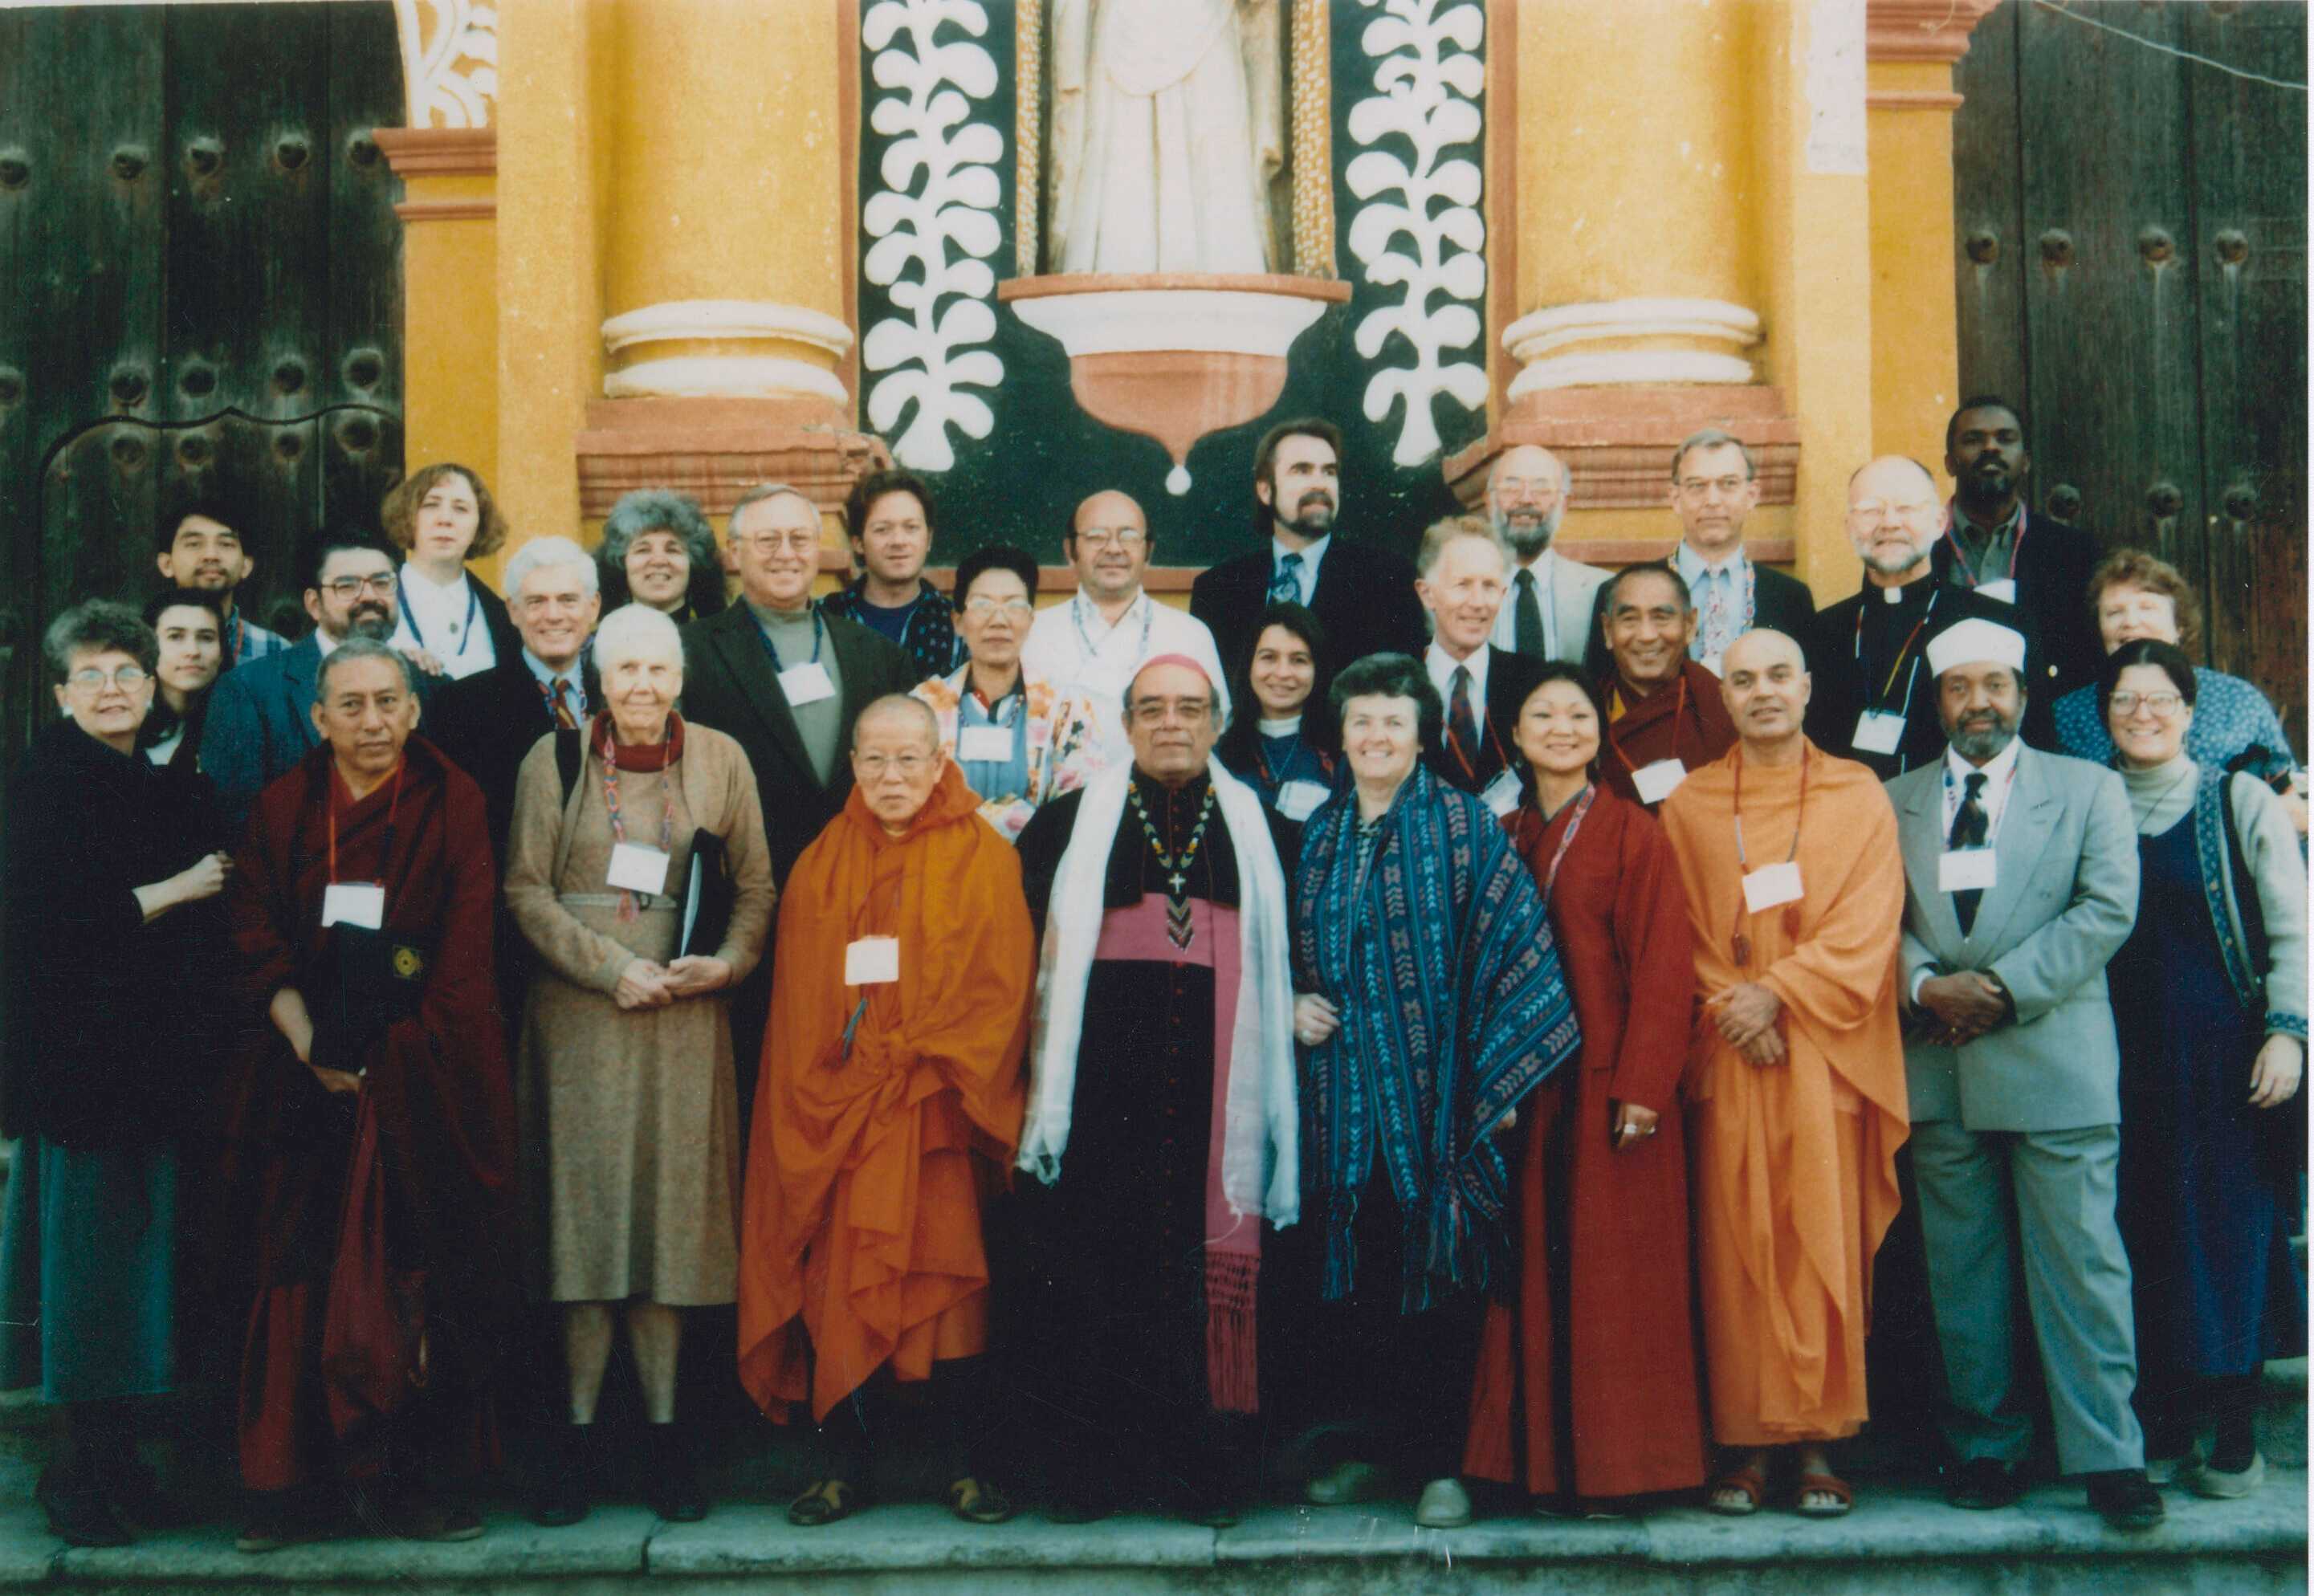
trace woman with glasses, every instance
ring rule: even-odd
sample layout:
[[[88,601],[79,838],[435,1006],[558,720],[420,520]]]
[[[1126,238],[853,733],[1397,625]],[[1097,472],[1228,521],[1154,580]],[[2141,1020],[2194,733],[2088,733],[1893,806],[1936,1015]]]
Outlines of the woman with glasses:
[[[1329,657],[1325,632],[1312,611],[1294,602],[1273,601],[1264,609],[1250,652],[1239,676],[1238,699],[1254,712],[1241,714],[1219,739],[1214,752],[1232,772],[1257,790],[1265,804],[1291,822],[1304,822],[1347,776],[1327,701],[1330,682],[1320,663]]]
[[[2207,1497],[2243,1497],[2264,1483],[2254,1431],[2265,1359],[2305,1354],[2306,1286],[2289,1238],[2306,1151],[2304,1115],[2296,1101],[2306,1048],[2306,873],[2282,801],[2253,774],[2229,775],[2190,756],[2199,675],[2180,648],[2162,640],[2124,641],[2107,657],[2097,691],[2136,822],[2142,877],[2136,926],[2107,971],[2122,1058],[2122,1135],[2117,1213],[2132,1266],[2136,1308],[2137,1392],[2151,1464],[2183,1465],[2181,1482]],[[2195,1451],[2196,1429],[2215,1423],[2210,1448]]]
[[[439,463],[420,468],[386,495],[380,510],[386,534],[405,554],[393,645],[429,675],[463,680],[516,653],[521,645],[504,601],[467,571],[467,561],[498,552],[508,535],[508,525],[479,474],[456,463]]]
[[[57,1415],[57,1450],[37,1490],[52,1531],[71,1545],[119,1545],[158,1519],[155,1481],[136,1458],[127,1402],[173,1390],[181,1379],[173,1312],[179,1292],[179,1136],[210,1088],[219,978],[210,957],[223,939],[216,903],[230,867],[205,780],[173,778],[137,754],[138,732],[153,709],[159,650],[153,631],[127,606],[95,600],[66,612],[50,626],[43,644],[65,719],[40,728],[12,778],[0,870],[7,926],[0,971],[0,1131],[19,1140],[0,1229],[0,1387],[37,1385]]]
[[[693,1451],[674,1421],[683,1310],[736,1301],[739,1133],[728,992],[760,959],[774,891],[752,767],[736,741],[674,712],[685,676],[682,635],[665,613],[635,603],[605,618],[595,638],[604,709],[588,724],[578,779],[563,782],[554,738],[540,738],[521,766],[505,877],[508,908],[538,955],[527,991],[517,1076],[536,1098],[524,1110],[545,1138],[546,1297],[561,1306],[571,1425],[558,1451],[568,1466],[542,1478],[533,1516],[552,1526],[582,1519],[608,1468],[593,1424],[617,1319],[623,1318],[639,1375],[649,1439],[635,1463],[647,1502],[664,1518],[691,1521],[708,1511]],[[695,851],[717,838],[732,889],[728,926],[711,952],[685,953],[686,887]]]
[[[152,763],[190,771],[197,769],[208,693],[224,668],[224,640],[226,628],[224,595],[207,589],[170,589],[156,595],[145,607],[144,621],[155,631],[158,648],[154,705],[138,733],[137,747]]]
[[[912,694],[933,709],[942,747],[957,763],[966,783],[981,798],[980,814],[1009,841],[1015,841],[1038,807],[1063,793],[1077,789],[1103,766],[1091,706],[1024,666],[1020,652],[1034,620],[1038,569],[1030,554],[1018,547],[996,543],[965,557],[956,572],[957,622],[967,651],[967,662],[953,672],[922,682]]]

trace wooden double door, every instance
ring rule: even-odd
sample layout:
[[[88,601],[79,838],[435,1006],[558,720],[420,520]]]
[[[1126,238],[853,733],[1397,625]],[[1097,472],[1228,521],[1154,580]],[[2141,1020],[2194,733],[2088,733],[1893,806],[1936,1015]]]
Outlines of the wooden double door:
[[[2252,680],[2282,708],[2301,760],[2306,754],[2307,446],[2307,6],[2293,0],[2071,0],[2062,9],[2008,0],[1979,24],[1955,84],[1966,99],[1955,119],[1959,351],[1963,392],[2008,394],[2026,410],[2037,505],[2097,533],[2110,547],[2145,546],[2178,566],[2201,590],[2208,615],[2206,664]]]

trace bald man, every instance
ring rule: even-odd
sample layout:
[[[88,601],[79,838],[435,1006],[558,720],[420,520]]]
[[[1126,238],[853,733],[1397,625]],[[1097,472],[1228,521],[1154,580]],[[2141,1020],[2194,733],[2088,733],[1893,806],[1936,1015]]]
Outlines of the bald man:
[[[1215,640],[1203,621],[1152,599],[1142,584],[1153,548],[1153,536],[1143,507],[1127,494],[1114,489],[1094,492],[1078,506],[1064,535],[1064,554],[1077,574],[1078,587],[1067,599],[1039,613],[1021,649],[1021,664],[1064,696],[1073,693],[1090,704],[1103,765],[1122,766],[1133,758],[1125,718],[1125,687],[1144,661],[1162,653],[1192,657],[1214,680],[1221,722],[1225,725],[1230,700]]]
[[[1698,1274],[1714,1438],[1727,1450],[1708,1498],[1713,1510],[1736,1515],[1758,1510],[1778,1448],[1793,1453],[1799,1512],[1830,1517],[1848,1511],[1853,1491],[1833,1470],[1825,1443],[1854,1434],[1867,1415],[1864,1351],[1875,1254],[1899,1206],[1894,1158],[1908,1132],[1907,1098],[1894,977],[1905,885],[1894,813],[1877,779],[1861,764],[1818,751],[1802,732],[1812,684],[1798,646],[1783,633],[1762,629],[1739,636],[1723,657],[1722,696],[1740,740],[1726,756],[1688,775],[1665,802],[1661,816],[1685,886],[1701,1004],[1689,1063]]]
[[[1904,456],[1882,456],[1856,471],[1849,484],[1847,525],[1850,539],[1865,568],[1859,593],[1819,613],[1812,627],[1806,650],[1815,689],[1807,717],[1807,734],[1819,747],[1865,764],[1884,780],[1941,758],[1945,739],[1937,708],[1934,675],[1925,662],[1929,642],[1962,620],[1982,619],[2015,629],[2027,638],[2028,669],[2039,655],[2032,623],[2015,606],[1938,580],[1930,561],[1945,513],[1937,484],[1925,467]],[[2053,715],[2042,694],[2028,698],[2023,739],[2033,747],[2055,751]]]
[[[1762,498],[1756,456],[1738,437],[1719,428],[1704,428],[1683,439],[1672,458],[1669,501],[1682,525],[1682,540],[1670,562],[1688,586],[1694,603],[1695,621],[1689,644],[1689,657],[1717,674],[1726,648],[1736,638],[1754,628],[1770,628],[1797,638],[1806,638],[1815,618],[1815,600],[1805,584],[1780,571],[1753,564],[1743,545],[1744,525]]]
[[[1594,649],[1599,595],[1611,573],[1566,557],[1551,548],[1571,492],[1571,472],[1553,453],[1537,445],[1517,445],[1504,451],[1490,467],[1486,493],[1486,509],[1496,535],[1512,552],[1510,584],[1489,641],[1493,647],[1535,660],[1550,659],[1580,665]]]
[[[1422,612],[1414,592],[1415,573],[1406,556],[1376,542],[1335,536],[1344,506],[1339,431],[1328,421],[1307,418],[1281,423],[1263,436],[1253,457],[1252,533],[1263,545],[1209,569],[1193,585],[1189,612],[1210,628],[1225,666],[1233,673],[1244,670],[1262,626],[1264,610],[1272,602],[1297,603],[1314,613],[1324,634],[1318,655],[1320,688],[1346,665],[1370,653],[1389,651],[1419,655],[1425,638]]]

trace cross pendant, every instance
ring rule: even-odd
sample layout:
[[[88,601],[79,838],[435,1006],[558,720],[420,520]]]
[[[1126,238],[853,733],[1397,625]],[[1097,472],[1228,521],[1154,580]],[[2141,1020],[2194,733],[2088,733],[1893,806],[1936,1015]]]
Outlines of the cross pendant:
[[[1175,895],[1179,895],[1185,883],[1185,876],[1177,869],[1168,878],[1169,884]]]

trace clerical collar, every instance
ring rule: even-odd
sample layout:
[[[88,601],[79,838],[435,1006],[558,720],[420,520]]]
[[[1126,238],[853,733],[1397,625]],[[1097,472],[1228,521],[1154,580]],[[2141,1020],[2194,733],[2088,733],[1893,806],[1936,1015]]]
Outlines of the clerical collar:
[[[1272,737],[1286,737],[1297,734],[1302,727],[1303,716],[1298,714],[1280,719],[1262,719],[1258,721],[1258,730],[1261,736]]]
[[[1914,597],[1924,595],[1935,589],[1936,580],[1932,568],[1924,567],[1921,576],[1897,586],[1883,586],[1868,582],[1866,586],[1877,587],[1883,604],[1890,605],[1901,604]]]

